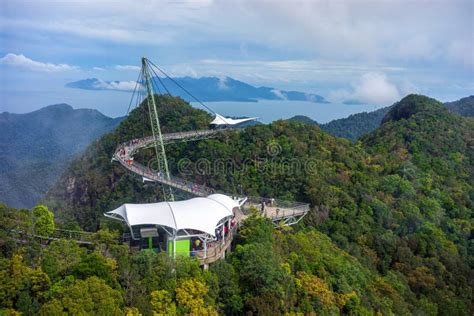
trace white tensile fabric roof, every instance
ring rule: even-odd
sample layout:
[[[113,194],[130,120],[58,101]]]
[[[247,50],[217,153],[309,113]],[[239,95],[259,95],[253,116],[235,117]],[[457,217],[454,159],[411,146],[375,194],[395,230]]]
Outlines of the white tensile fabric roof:
[[[227,118],[223,116],[216,113],[215,112],[215,117],[213,121],[209,124],[214,125],[236,125],[244,122],[256,120],[258,118],[256,117],[249,118],[237,119]]]
[[[227,196],[222,194],[213,194],[206,197],[198,197],[183,201],[151,203],[147,204],[124,204],[118,208],[105,214],[110,217],[121,217],[129,226],[142,225],[156,225],[169,227],[177,231],[183,229],[189,229],[201,231],[209,234],[215,237],[215,229],[218,223],[223,219],[227,217],[233,216],[233,207],[239,207],[238,202]]]

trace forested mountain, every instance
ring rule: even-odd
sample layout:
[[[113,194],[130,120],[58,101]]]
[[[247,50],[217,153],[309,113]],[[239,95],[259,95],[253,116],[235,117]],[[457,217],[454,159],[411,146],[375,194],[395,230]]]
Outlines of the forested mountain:
[[[463,98],[457,101],[449,102],[445,103],[445,104],[450,111],[461,115],[467,117],[473,117],[474,115],[474,97],[472,94],[471,96]]]
[[[304,115],[296,115],[288,119],[289,122],[293,122],[302,123],[310,125],[319,125],[318,122]]]
[[[364,112],[351,115],[347,118],[337,119],[324,124],[320,124],[321,129],[335,136],[345,138],[354,141],[358,140],[361,136],[365,135],[379,127],[386,113],[390,110],[391,106],[389,106],[370,112]],[[449,111],[453,112],[465,117],[470,117],[474,116],[474,96],[470,96],[456,101],[444,103]],[[292,118],[289,120],[297,121],[308,124],[318,124],[317,122],[305,116],[300,115]]]
[[[155,296],[160,294],[167,307],[185,311],[186,307],[179,299],[183,282],[195,282],[206,298],[201,305],[227,314],[238,313],[279,314],[287,311],[328,314],[351,313],[470,315],[474,312],[472,303],[474,248],[472,238],[474,199],[474,120],[450,113],[441,103],[423,96],[410,95],[394,105],[383,119],[383,124],[356,144],[329,135],[316,126],[296,122],[278,121],[268,125],[251,126],[239,132],[229,132],[216,139],[167,146],[172,172],[176,174],[178,159],[187,158],[190,162],[182,175],[229,193],[237,192],[240,188],[248,195],[271,196],[309,202],[313,209],[301,225],[289,231],[273,230],[270,223],[261,218],[252,218],[244,224],[241,238],[233,254],[208,272],[191,274],[177,262],[179,273],[173,278],[168,275],[173,265],[158,255],[135,254],[124,262],[124,257],[113,252],[101,252],[103,257],[120,265],[112,280],[93,273],[113,287],[124,290],[125,301],[116,300],[117,307],[132,306],[145,313],[153,309]],[[143,106],[134,110],[116,130],[93,143],[82,156],[75,160],[48,194],[44,202],[54,209],[62,222],[72,221],[91,231],[101,227],[118,228],[117,224],[104,220],[103,213],[125,202],[146,202],[160,200],[160,186],[145,184],[110,159],[117,143],[150,134],[149,126],[143,123],[148,111]],[[204,112],[194,109],[179,99],[157,96],[164,132],[204,128],[211,118]],[[201,169],[193,164],[201,159],[231,161],[230,170]],[[99,282],[77,273],[64,271],[82,282]],[[145,162],[153,156],[146,151],[141,158]],[[136,280],[129,284],[131,272]],[[155,269],[144,275],[143,269]]]
[[[83,150],[95,139],[116,127],[121,119],[113,119],[105,116],[96,110],[82,109],[75,110],[67,104],[58,104],[45,107],[39,110],[25,114],[14,114],[6,112],[0,114],[0,167],[0,201],[15,207],[30,207],[37,203],[50,186],[55,182],[68,165],[72,157]]]
[[[189,102],[194,102],[195,100],[175,83],[176,82],[183,87],[200,100],[209,102],[216,101],[240,101],[251,102],[259,100],[279,100],[306,101],[318,103],[329,103],[322,96],[315,94],[296,91],[287,91],[269,87],[256,87],[241,81],[228,77],[202,77],[198,78],[188,77],[177,77],[175,78],[159,78],[158,82],[162,82],[171,95],[178,96]],[[122,85],[120,81],[105,81],[95,78],[91,78],[67,83],[65,87],[89,90],[123,90]]]
[[[344,138],[354,142],[362,136],[371,132],[379,127],[386,113],[389,111],[390,107],[386,107],[370,112],[364,112],[353,114],[345,118],[337,119],[331,121],[327,123],[321,124],[304,115],[298,115],[291,118],[288,120],[291,121],[312,125],[318,125],[321,129],[334,136]]]
[[[374,130],[379,127],[382,120],[385,115],[388,111],[390,107],[386,107],[370,112],[364,112],[351,115],[349,117],[341,119],[337,119],[325,124],[321,124],[320,128],[334,136],[345,138],[352,141],[356,141],[360,137]]]

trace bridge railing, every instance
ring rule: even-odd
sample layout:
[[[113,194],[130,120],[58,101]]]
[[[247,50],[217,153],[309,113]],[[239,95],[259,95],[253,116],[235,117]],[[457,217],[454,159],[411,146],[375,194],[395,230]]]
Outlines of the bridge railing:
[[[34,232],[30,231],[31,232],[19,230],[10,230],[10,235],[14,236],[17,239],[21,240],[29,237],[31,238],[35,238],[43,240],[58,240],[60,239],[73,240],[80,243],[87,244],[91,244],[94,242],[95,238],[94,239],[95,234],[90,232],[80,231],[76,231],[60,229],[55,229],[52,234],[47,236],[35,234]]]
[[[61,229],[56,229],[53,233],[49,238],[56,239],[66,239],[80,241],[86,243],[93,243],[95,238],[94,239],[95,234],[90,232],[78,231],[67,230]]]
[[[224,129],[220,130],[201,130],[195,131],[177,132],[173,133],[163,134],[163,140],[165,144],[175,141],[184,140],[182,141],[196,140],[204,138],[210,137],[224,131]],[[152,136],[148,136],[143,138],[133,139],[127,142],[120,144],[116,151],[116,153],[121,149],[125,147],[129,148],[129,156],[131,157],[138,150],[142,148],[152,147],[153,143],[160,141],[158,139]]]
[[[206,196],[216,192],[211,188],[188,181],[178,177],[172,176],[171,175],[169,179],[159,172],[154,171],[147,167],[137,162],[133,162],[130,166],[126,161],[120,160],[120,161],[126,168],[135,173],[145,178],[162,183],[181,190],[200,196]]]
[[[258,197],[249,197],[247,201],[242,208],[244,212],[248,214],[250,208],[254,208],[258,210],[263,216],[276,220],[285,218],[293,216],[293,217],[306,215],[310,208],[308,203],[297,202],[279,199]]]
[[[244,208],[253,207],[262,205],[262,202],[265,203],[265,207],[274,207],[282,209],[293,209],[302,211],[309,210],[309,204],[301,202],[285,200],[281,199],[261,197],[249,196],[245,205],[244,204]]]

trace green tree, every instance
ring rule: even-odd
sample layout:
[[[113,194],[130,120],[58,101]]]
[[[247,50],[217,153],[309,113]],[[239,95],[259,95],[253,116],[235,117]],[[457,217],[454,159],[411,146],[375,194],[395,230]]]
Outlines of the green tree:
[[[243,304],[238,281],[238,275],[234,267],[230,264],[225,261],[219,261],[211,266],[210,270],[217,275],[218,281],[218,297],[217,301],[219,308],[223,313],[227,315],[232,314],[237,314],[241,312],[243,307]]]
[[[176,289],[176,300],[178,303],[178,307],[182,312],[186,314],[197,315],[217,315],[217,312],[212,304],[209,304],[209,302],[205,302],[205,298],[209,290],[206,285],[206,284],[194,278],[189,278],[185,279],[182,279]]]
[[[62,278],[71,273],[73,268],[80,263],[85,254],[85,249],[80,247],[75,241],[69,240],[55,240],[49,244],[43,252],[42,267],[43,271],[49,275],[51,279],[55,280],[59,278]]]
[[[72,274],[78,278],[83,279],[90,278],[88,277],[96,276],[104,280],[111,286],[115,288],[119,286],[117,282],[116,268],[116,264],[114,260],[109,258],[104,257],[97,252],[93,252],[82,257],[80,262],[73,268]]]
[[[17,244],[15,239],[19,237],[16,235],[20,232],[30,232],[32,225],[32,221],[31,215],[29,211],[25,209],[18,210],[18,209],[11,208],[4,204],[0,204],[0,255],[7,257],[11,257],[17,248]],[[26,238],[26,234],[23,234],[22,238]]]
[[[76,280],[74,284],[66,289],[65,291],[42,306],[41,313],[47,316],[50,312],[61,313],[65,313],[75,315],[123,315],[122,309],[123,299],[120,292],[109,287],[103,280],[94,276],[83,280]]]
[[[4,259],[0,261],[0,306],[4,308],[10,308],[14,307],[21,312],[29,314],[36,313],[39,307],[45,300],[48,291],[50,287],[50,278],[40,268],[34,269],[27,266],[23,259],[23,255],[16,254],[10,259]]]
[[[281,259],[274,251],[271,244],[253,243],[237,246],[232,258],[232,263],[237,271],[239,271],[239,282],[243,292],[246,302],[247,308],[251,308],[257,313],[263,313],[268,310],[269,311],[280,310],[280,306],[285,294],[285,288],[290,280],[285,269],[283,269]],[[254,308],[258,305],[257,309]]]
[[[33,219],[33,223],[34,230],[36,235],[48,237],[55,231],[54,214],[50,211],[49,211],[48,207],[43,205],[37,205],[32,209]]]
[[[151,303],[154,315],[176,315],[176,304],[172,300],[172,298],[169,292],[165,290],[156,290],[150,293],[151,299]]]

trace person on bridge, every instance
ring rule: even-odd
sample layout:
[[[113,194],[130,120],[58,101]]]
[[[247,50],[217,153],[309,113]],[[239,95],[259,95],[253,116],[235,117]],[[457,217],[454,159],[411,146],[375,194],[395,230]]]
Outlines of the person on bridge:
[[[200,239],[196,239],[194,243],[196,249],[200,249],[201,244],[201,240]]]
[[[228,227],[225,223],[224,225],[224,236],[227,236],[228,232]]]

